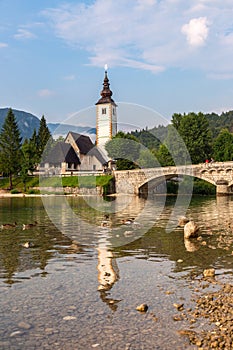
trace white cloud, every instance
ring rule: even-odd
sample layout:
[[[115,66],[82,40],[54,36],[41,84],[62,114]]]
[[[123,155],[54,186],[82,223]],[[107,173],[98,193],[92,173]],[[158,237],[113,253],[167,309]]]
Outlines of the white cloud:
[[[43,89],[38,91],[38,96],[42,98],[45,98],[55,95],[54,91],[47,89]]]
[[[15,39],[34,39],[36,37],[33,33],[28,30],[21,28],[20,27],[17,31],[17,32],[14,36]]]
[[[0,42],[0,49],[3,48],[4,48],[8,47],[8,44],[6,43]]]
[[[208,21],[206,17],[201,17],[197,18],[194,18],[190,20],[187,24],[183,25],[181,30],[184,35],[185,33],[188,42],[190,46],[197,47],[205,45],[205,43],[207,39],[209,30],[208,25]]]
[[[233,49],[231,33],[233,12],[232,0],[138,0],[117,0],[94,0],[87,3],[83,1],[77,4],[69,3],[44,11],[43,15],[48,19],[47,25],[52,27],[56,36],[73,48],[86,51],[89,57],[89,64],[103,67],[106,62],[110,67],[117,66],[125,66],[149,71],[157,73],[170,68],[191,69],[200,69],[210,74],[227,67],[226,73],[233,73]],[[190,48],[202,48],[202,50],[190,50]]]

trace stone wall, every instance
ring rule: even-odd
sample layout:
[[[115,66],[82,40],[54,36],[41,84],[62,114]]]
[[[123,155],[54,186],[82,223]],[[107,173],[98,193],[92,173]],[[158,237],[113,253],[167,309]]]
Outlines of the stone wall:
[[[48,193],[55,194],[65,194],[84,195],[95,195],[102,196],[103,194],[103,187],[97,186],[99,187],[92,188],[88,188],[80,187],[82,188],[74,187],[35,187],[32,189],[39,190],[40,190],[42,194],[50,194]]]

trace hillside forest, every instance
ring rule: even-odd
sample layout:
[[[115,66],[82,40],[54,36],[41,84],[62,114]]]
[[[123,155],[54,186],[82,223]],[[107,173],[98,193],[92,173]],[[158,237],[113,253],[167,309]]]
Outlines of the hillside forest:
[[[187,114],[181,114],[177,113],[173,114],[170,125],[164,126],[160,126],[149,129],[136,130],[126,134],[119,132],[112,140],[107,143],[106,148],[110,156],[117,159],[118,169],[131,169],[139,167],[171,166],[174,165],[205,163],[206,159],[214,161],[229,161],[233,160],[233,110],[219,115],[215,113],[207,114],[191,112]],[[128,139],[123,141],[122,139]]]

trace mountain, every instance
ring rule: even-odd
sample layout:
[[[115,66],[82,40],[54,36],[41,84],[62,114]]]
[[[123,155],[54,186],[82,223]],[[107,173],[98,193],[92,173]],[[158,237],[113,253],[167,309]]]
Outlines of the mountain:
[[[28,138],[30,138],[35,128],[38,131],[40,123],[40,119],[30,113],[22,111],[12,109],[18,124],[19,129],[23,138],[23,139]],[[0,108],[0,129],[1,129],[6,117],[9,110],[9,108]]]
[[[30,113],[23,111],[12,109],[16,119],[21,135],[23,139],[31,137],[35,128],[37,132],[40,125],[40,119],[34,115]],[[86,126],[75,126],[67,124],[51,123],[47,123],[49,129],[54,138],[61,136],[65,137],[69,131],[72,131],[78,133],[92,136],[96,134],[96,129]],[[9,110],[9,108],[0,108],[0,131]]]
[[[96,128],[94,128],[86,126],[76,126],[67,124],[51,123],[46,124],[48,125],[50,131],[54,136],[55,139],[57,135],[58,136],[66,136],[69,131],[70,131],[81,134],[88,134],[95,135],[96,133]]]

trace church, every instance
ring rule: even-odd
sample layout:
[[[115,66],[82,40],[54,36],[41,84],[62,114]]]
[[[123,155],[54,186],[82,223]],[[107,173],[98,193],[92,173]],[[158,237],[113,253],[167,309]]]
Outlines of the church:
[[[106,66],[102,92],[100,93],[101,97],[96,104],[96,142],[94,144],[89,136],[84,135],[69,131],[64,141],[58,142],[52,150],[48,154],[43,162],[40,166],[40,171],[49,175],[74,175],[80,171],[97,172],[102,172],[110,168],[111,168],[111,161],[105,150],[105,144],[115,136],[117,132],[117,104],[113,101]]]

